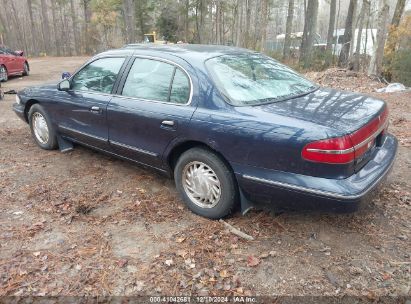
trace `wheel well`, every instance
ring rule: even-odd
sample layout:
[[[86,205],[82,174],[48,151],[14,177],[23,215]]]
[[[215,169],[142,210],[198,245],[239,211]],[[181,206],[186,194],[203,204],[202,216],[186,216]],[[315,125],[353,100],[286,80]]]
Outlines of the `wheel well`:
[[[228,167],[232,170],[231,166],[224,156],[220,153],[208,145],[202,142],[198,141],[187,141],[178,145],[171,150],[167,159],[167,162],[172,171],[174,168],[180,156],[186,151],[192,148],[196,147],[200,147],[208,150],[214,153],[220,157],[222,161],[224,161]]]
[[[30,66],[28,62],[29,61],[25,61],[25,65],[26,63],[30,72]]]
[[[24,113],[25,119],[27,123],[29,122],[28,118],[28,114],[30,110],[31,106],[37,103],[38,103],[38,101],[33,99],[32,99],[26,102]]]

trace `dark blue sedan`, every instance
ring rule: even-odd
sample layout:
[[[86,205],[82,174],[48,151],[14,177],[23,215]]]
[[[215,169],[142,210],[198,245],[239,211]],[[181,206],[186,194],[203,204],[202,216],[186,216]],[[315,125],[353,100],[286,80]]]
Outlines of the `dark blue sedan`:
[[[177,188],[188,207],[197,214],[214,219],[229,215],[238,205],[244,211],[254,202],[267,203],[278,208],[305,209],[318,208],[339,211],[353,211],[385,177],[392,166],[397,151],[397,139],[387,133],[388,119],[387,105],[383,101],[362,95],[319,87],[287,67],[270,58],[258,53],[238,48],[200,45],[152,46],[142,45],[129,45],[121,49],[108,51],[92,58],[73,75],[58,84],[29,88],[19,92],[13,110],[30,125],[35,142],[43,149],[71,148],[73,142],[157,169],[174,177]]]

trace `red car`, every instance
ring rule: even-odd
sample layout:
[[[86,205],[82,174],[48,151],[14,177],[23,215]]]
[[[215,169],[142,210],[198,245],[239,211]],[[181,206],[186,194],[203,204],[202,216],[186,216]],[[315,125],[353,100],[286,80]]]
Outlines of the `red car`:
[[[28,62],[26,57],[24,57],[22,51],[13,51],[4,47],[0,47],[0,81],[7,81],[9,76],[15,75],[19,75],[28,76],[30,71]]]

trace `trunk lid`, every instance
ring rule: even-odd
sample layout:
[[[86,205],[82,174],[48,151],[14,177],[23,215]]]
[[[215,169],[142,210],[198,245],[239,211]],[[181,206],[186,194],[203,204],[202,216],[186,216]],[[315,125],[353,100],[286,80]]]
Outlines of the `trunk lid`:
[[[385,106],[385,102],[371,97],[349,92],[338,91],[333,89],[320,88],[317,90],[304,96],[282,101],[259,106],[255,106],[255,108],[259,107],[262,111],[295,118],[300,120],[307,121],[323,126],[342,131],[348,134],[352,133],[368,123],[384,111]]]
[[[357,171],[363,167],[372,157],[374,149],[382,144],[383,136],[388,124],[388,111],[385,102],[371,97],[349,92],[343,92],[331,89],[321,88],[313,92],[304,96],[279,102],[258,106],[263,111],[282,115],[313,123],[333,129],[341,132],[350,143],[348,147],[352,147],[354,158],[354,170]],[[335,153],[335,150],[320,153]]]

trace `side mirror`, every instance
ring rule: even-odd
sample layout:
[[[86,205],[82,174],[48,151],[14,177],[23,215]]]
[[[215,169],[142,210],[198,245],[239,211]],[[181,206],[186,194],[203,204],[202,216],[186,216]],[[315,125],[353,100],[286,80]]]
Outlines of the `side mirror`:
[[[71,77],[71,74],[68,72],[63,72],[62,75],[62,79],[67,79]]]
[[[15,51],[15,54],[18,56],[23,56],[24,54],[24,52],[20,50],[16,50],[18,51]]]
[[[64,80],[60,82],[57,86],[58,90],[62,91],[66,91],[70,90],[71,85],[69,80],[65,79]]]

